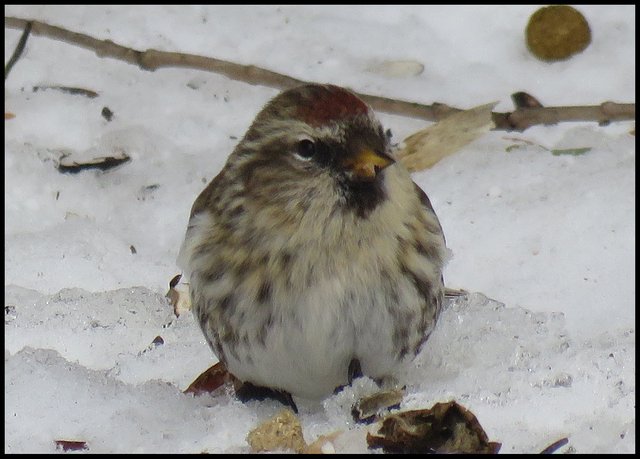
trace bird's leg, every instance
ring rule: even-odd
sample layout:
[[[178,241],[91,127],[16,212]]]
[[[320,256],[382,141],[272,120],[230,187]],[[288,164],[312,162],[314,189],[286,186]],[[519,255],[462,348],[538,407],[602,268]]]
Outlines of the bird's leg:
[[[348,369],[348,385],[351,385],[354,379],[364,376],[363,375],[360,362],[357,358],[353,358],[350,362]]]
[[[360,362],[357,358],[353,358],[350,362],[347,371],[347,384],[340,385],[334,389],[334,394],[336,394],[343,390],[345,387],[350,386],[355,379],[363,376]]]
[[[298,410],[296,405],[290,393],[288,392],[255,385],[249,382],[244,382],[234,389],[237,398],[244,403],[251,400],[259,400],[261,401],[267,398],[276,400],[282,403],[283,405],[288,406],[297,414]]]

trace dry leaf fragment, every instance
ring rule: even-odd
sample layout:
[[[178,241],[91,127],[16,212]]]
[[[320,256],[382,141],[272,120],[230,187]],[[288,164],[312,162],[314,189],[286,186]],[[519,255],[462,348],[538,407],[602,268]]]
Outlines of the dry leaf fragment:
[[[91,161],[84,163],[78,163],[74,161],[68,161],[65,157],[61,158],[60,162],[57,167],[58,171],[65,173],[78,173],[81,171],[89,169],[97,169],[103,171],[107,171],[131,160],[131,158],[123,152],[120,156],[107,157],[97,158]]]
[[[192,393],[197,396],[206,393],[211,393],[226,383],[230,381],[231,376],[226,367],[222,362],[219,362],[214,365],[205,371],[194,380],[184,392],[185,393]]]
[[[501,447],[501,443],[489,442],[486,434],[474,415],[456,402],[452,401],[443,403],[437,403],[430,409],[416,410],[393,414],[386,417],[382,423],[377,435],[367,434],[367,442],[370,448],[383,448],[384,452],[405,453],[491,453],[496,454]]]
[[[557,149],[552,149],[551,152],[554,156],[567,155],[577,156],[582,155],[590,151],[592,147],[583,147],[579,148]]]
[[[295,414],[289,409],[284,409],[272,418],[259,425],[247,434],[247,440],[253,452],[291,450],[301,454],[307,446],[303,438],[302,429],[299,420]]]
[[[113,117],[114,113],[106,106],[105,105],[102,109],[101,114],[106,121],[109,122],[113,119]]]
[[[519,142],[532,146],[536,146],[546,151],[551,152],[554,156],[569,155],[575,156],[579,156],[591,151],[592,147],[577,147],[573,148],[553,149],[548,148],[544,146],[528,140],[514,137],[503,137],[503,139],[508,140]],[[521,147],[521,144],[513,144],[506,147],[505,151],[510,152]]]
[[[400,388],[395,390],[386,390],[377,392],[369,396],[363,397],[358,400],[352,408],[352,416],[356,422],[372,423],[383,412],[399,407],[404,395],[404,391]]]
[[[191,309],[191,304],[189,290],[189,283],[179,283],[183,275],[177,274],[169,283],[170,288],[165,296],[173,307],[174,313],[177,317]]]
[[[492,116],[492,111],[497,104],[497,101],[453,114],[432,125],[413,134],[404,140],[404,148],[397,152],[396,156],[411,173],[431,167],[444,158],[452,154],[495,127]]]
[[[137,354],[139,356],[140,356],[150,351],[151,351],[161,345],[164,344],[164,339],[160,336],[158,335],[152,340],[151,344]],[[105,328],[107,327],[102,327]]]
[[[5,120],[7,120],[15,118],[15,114],[9,112],[5,112]]]
[[[66,452],[66,451],[70,451],[87,450],[88,448],[85,441],[58,440],[54,440],[57,449],[61,449]]]
[[[43,85],[41,86],[34,86],[32,89],[34,93],[43,90],[55,90],[63,92],[68,94],[75,95],[79,95],[84,96],[90,98],[96,98],[99,94],[95,91],[83,88],[71,87],[60,86],[54,85]]]
[[[545,448],[539,453],[542,454],[551,454],[553,453],[560,448],[568,443],[568,438],[564,437],[554,442]]]

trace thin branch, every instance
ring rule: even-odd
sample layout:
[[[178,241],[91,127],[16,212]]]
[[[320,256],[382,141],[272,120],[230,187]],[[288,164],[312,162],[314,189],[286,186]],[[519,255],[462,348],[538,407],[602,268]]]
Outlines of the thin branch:
[[[31,22],[27,22],[24,27],[24,30],[18,43],[11,57],[5,67],[5,80],[6,80],[11,70],[20,57],[26,45],[32,26]]]
[[[31,33],[62,41],[94,51],[100,57],[110,57],[136,65],[145,70],[153,71],[162,67],[182,67],[219,73],[231,79],[245,82],[254,85],[262,85],[278,89],[287,89],[307,82],[289,76],[251,65],[243,65],[219,59],[190,54],[160,51],[152,49],[144,51],[135,50],[115,43],[110,40],[99,40],[88,35],[78,33],[37,21],[33,21],[12,17],[5,17],[5,27],[21,29],[32,25]],[[614,121],[635,120],[635,103],[622,104],[608,101],[599,105],[587,106],[543,107],[519,107],[511,112],[492,112],[496,130],[513,130],[522,131],[534,125],[546,125],[570,121],[594,121],[604,125]],[[402,116],[417,118],[429,121],[437,121],[462,110],[439,103],[428,105],[366,94],[359,94],[374,110]]]
[[[138,66],[142,69],[152,71],[162,67],[183,67],[219,73],[232,79],[246,82],[253,85],[263,85],[279,89],[284,89],[303,84],[304,81],[264,69],[250,65],[242,65],[218,59],[183,53],[168,52],[151,49],[140,51],[125,47],[109,40],[100,40],[85,34],[70,31],[63,28],[36,21],[28,21],[23,19],[11,17],[5,17],[5,27],[14,28],[23,28],[28,22],[32,22],[32,33],[76,45],[95,52],[100,57],[111,57]]]

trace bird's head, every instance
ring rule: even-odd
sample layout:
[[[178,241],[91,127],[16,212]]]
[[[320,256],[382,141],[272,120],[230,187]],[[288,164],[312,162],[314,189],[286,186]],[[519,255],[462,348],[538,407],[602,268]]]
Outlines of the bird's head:
[[[253,187],[268,188],[272,196],[284,196],[292,199],[291,193],[303,193],[297,197],[303,201],[313,199],[311,195],[315,192],[318,198],[331,200],[330,195],[347,211],[353,211],[360,216],[365,216],[377,207],[386,197],[384,179],[385,169],[396,163],[390,152],[389,140],[370,107],[349,90],[331,85],[308,84],[285,91],[270,101],[257,116],[233,155],[240,166],[245,185],[249,191]]]

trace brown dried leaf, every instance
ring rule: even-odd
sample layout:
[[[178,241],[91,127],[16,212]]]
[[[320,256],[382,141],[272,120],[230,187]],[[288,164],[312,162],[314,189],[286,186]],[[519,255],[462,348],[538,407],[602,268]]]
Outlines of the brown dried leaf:
[[[214,365],[198,376],[184,392],[185,393],[192,393],[195,395],[199,395],[212,392],[230,381],[231,376],[226,367],[222,362],[219,362]]]
[[[498,102],[494,102],[463,111],[455,113],[430,126],[415,133],[404,140],[405,147],[397,153],[397,157],[409,171],[413,172],[429,168],[447,156],[452,154],[495,127],[492,116],[492,111]]]
[[[7,120],[15,118],[15,114],[9,112],[5,112],[5,120]]]
[[[352,409],[352,415],[355,421],[367,423],[373,422],[382,413],[394,408],[399,408],[405,392],[401,389],[395,390],[386,390],[377,392],[369,396],[363,397],[356,402]]]
[[[54,440],[57,449],[61,449],[66,452],[66,451],[70,451],[87,450],[88,448],[85,441],[58,440]]]
[[[253,452],[291,450],[299,453],[303,452],[307,445],[303,437],[302,428],[296,415],[289,409],[284,409],[272,418],[264,422],[251,431],[247,436],[247,440]]]
[[[416,410],[393,414],[386,417],[382,423],[377,435],[367,434],[367,442],[370,448],[383,448],[384,452],[403,453],[487,453],[496,454],[501,447],[501,443],[489,442],[486,434],[474,415],[456,402],[452,401],[444,403],[437,403],[430,409]]]
[[[563,446],[565,446],[569,441],[567,437],[564,437],[552,443],[541,451],[540,454],[551,454]]]

